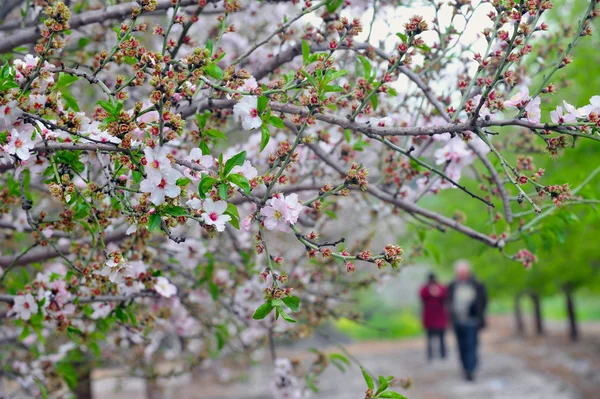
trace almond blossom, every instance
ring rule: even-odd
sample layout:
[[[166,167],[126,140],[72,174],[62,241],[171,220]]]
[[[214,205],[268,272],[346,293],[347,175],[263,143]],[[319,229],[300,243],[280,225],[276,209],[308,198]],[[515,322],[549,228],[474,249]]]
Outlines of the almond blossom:
[[[171,283],[168,279],[162,276],[158,276],[154,286],[154,290],[159,294],[164,297],[169,298],[177,293],[177,287]]]
[[[267,206],[263,207],[260,212],[265,218],[263,222],[264,226],[269,230],[278,230],[284,232],[288,232],[290,229],[290,224],[296,223],[300,214],[304,207],[298,199],[297,194],[290,194],[287,198],[282,194],[277,194],[267,201]]]
[[[227,209],[227,202],[220,200],[215,202],[209,198],[204,201],[203,205],[204,211],[201,216],[205,224],[215,226],[218,232],[222,232],[225,228],[225,224],[231,220],[231,216],[223,214]]]
[[[16,100],[12,100],[5,105],[0,107],[0,131],[10,129],[14,124],[19,116],[21,116],[22,112],[18,107],[18,104]]]
[[[599,114],[600,114],[600,95],[597,95],[590,98],[590,104],[585,106],[578,109],[579,110],[577,111],[586,116],[593,112]]]
[[[231,171],[232,174],[239,174],[243,176],[248,180],[251,180],[258,176],[258,172],[256,168],[253,167],[250,161],[246,160],[241,166],[235,166]]]
[[[174,198],[178,197],[181,192],[181,188],[176,184],[178,179],[182,178],[184,176],[178,171],[170,166],[162,171],[157,171],[155,168],[153,173],[148,173],[148,178],[141,181],[140,184],[140,191],[146,193],[150,193],[150,200],[153,204],[158,205],[162,204],[165,200],[165,197]]]
[[[233,109],[234,114],[237,118],[241,119],[242,125],[245,130],[250,130],[258,128],[262,126],[262,121],[259,115],[257,108],[257,102],[258,100],[256,96],[246,96],[235,105]]]
[[[563,107],[561,106],[557,106],[555,110],[550,112],[550,116],[553,123],[557,123],[559,124],[576,122],[577,120],[577,116],[571,113],[563,114]]]
[[[541,98],[538,96],[529,102],[525,108],[525,109],[527,116],[528,121],[532,123],[538,123],[540,122],[541,114],[540,106],[541,102]]]
[[[20,133],[15,129],[11,129],[9,136],[10,138],[7,144],[1,147],[5,152],[12,155],[16,155],[19,159],[25,161],[29,159],[30,155],[30,151],[35,147],[35,143],[31,139],[31,134],[25,131]]]
[[[31,293],[27,293],[27,294],[15,296],[13,306],[11,310],[11,314],[16,314],[17,318],[24,320],[29,320],[32,315],[37,313],[39,308],[37,303]]]

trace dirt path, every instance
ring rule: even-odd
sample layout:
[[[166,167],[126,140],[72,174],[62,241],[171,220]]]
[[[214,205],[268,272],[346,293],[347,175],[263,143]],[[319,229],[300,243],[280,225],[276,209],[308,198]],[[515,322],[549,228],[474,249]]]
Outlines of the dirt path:
[[[596,398],[600,389],[600,328],[596,325],[584,330],[584,338],[575,345],[570,345],[560,330],[551,327],[549,336],[543,339],[516,339],[512,334],[509,320],[505,318],[493,318],[483,338],[480,356],[480,369],[475,383],[463,382],[458,366],[453,337],[449,337],[450,349],[449,357],[445,361],[437,360],[429,364],[425,359],[422,338],[400,341],[355,343],[346,346],[347,350],[373,374],[392,375],[399,377],[412,377],[414,384],[409,390],[396,389],[411,399],[495,398],[528,399]],[[167,398],[185,399],[190,398],[216,399],[229,398],[270,399],[271,366],[265,365],[250,369],[243,383],[218,384],[214,375],[200,375],[170,383],[165,392]],[[334,367],[329,367],[321,377],[318,385],[320,392],[311,396],[316,399],[360,399],[366,387],[357,366],[343,373]],[[308,357],[306,350],[282,349],[278,354],[302,359]],[[133,399],[142,396],[128,390],[109,397]]]

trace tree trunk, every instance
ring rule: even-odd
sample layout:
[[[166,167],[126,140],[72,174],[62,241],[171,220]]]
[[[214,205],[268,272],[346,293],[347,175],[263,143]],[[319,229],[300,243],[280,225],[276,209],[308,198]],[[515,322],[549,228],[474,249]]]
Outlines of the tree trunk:
[[[569,325],[569,333],[571,341],[577,341],[579,335],[579,331],[577,323],[576,315],[575,306],[573,295],[571,287],[567,286],[564,289]]]
[[[152,378],[150,377],[146,379],[146,398],[149,399],[164,399],[165,397],[162,388],[158,382],[157,378]]]
[[[521,336],[525,334],[525,325],[524,325],[522,312],[521,305],[521,299],[522,293],[517,293],[514,298],[514,312],[515,324],[517,332],[517,334]]]
[[[540,336],[544,335],[543,316],[542,317],[541,301],[539,295],[535,293],[531,293],[530,296],[533,304],[534,310],[534,314],[536,333],[539,337]]]
[[[77,376],[78,380],[74,392],[75,398],[80,399],[92,399],[92,362],[83,361],[74,365],[77,371]]]

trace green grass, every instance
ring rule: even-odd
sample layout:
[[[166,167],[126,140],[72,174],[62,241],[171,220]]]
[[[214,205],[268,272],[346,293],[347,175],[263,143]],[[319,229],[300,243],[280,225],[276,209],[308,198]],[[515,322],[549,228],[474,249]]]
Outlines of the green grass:
[[[340,319],[335,324],[338,330],[343,333],[354,339],[361,340],[388,339],[398,339],[412,337],[422,334],[421,322],[418,315],[406,309],[393,312],[379,312],[372,314],[371,318],[364,323],[359,324],[348,319]]]
[[[600,299],[596,296],[581,295],[575,297],[576,313],[579,321],[600,321]],[[567,316],[564,296],[560,295],[542,298],[542,310],[544,319],[561,321],[566,320]],[[490,303],[490,313],[495,314],[508,314],[513,312],[513,301],[509,298],[501,298],[499,299],[493,299]],[[527,297],[523,297],[521,301],[523,312],[530,314],[533,312],[531,302]]]

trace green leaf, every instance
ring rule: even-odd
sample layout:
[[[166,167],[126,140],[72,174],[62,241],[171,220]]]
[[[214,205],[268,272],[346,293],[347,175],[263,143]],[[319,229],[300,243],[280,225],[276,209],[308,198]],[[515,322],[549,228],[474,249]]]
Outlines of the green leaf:
[[[143,175],[138,171],[133,171],[132,174],[132,178],[135,183],[138,184],[142,181],[143,177]]]
[[[400,394],[396,392],[391,391],[387,391],[382,393],[379,395],[379,398],[383,398],[400,399],[407,399],[405,396]]]
[[[300,303],[300,299],[296,296],[290,296],[282,298],[283,303],[293,312],[298,312]]]
[[[252,317],[255,319],[260,320],[258,319],[263,319],[269,314],[270,314],[274,307],[269,301],[265,303],[258,307]]]
[[[279,306],[275,309],[277,309],[277,314],[281,316],[282,318],[288,322],[292,323],[296,323],[296,320],[291,317],[284,311],[282,307]]]
[[[388,382],[383,376],[379,376],[379,386],[375,394],[375,396],[384,391],[389,387],[389,383]]]
[[[204,68],[206,73],[213,78],[219,81],[223,79],[223,71],[218,65],[213,63],[208,65]]]
[[[327,10],[330,14],[336,11],[339,6],[343,3],[343,0],[330,0],[326,5]]]
[[[318,86],[318,85],[314,77],[310,74],[304,70],[301,70],[302,74],[307,78],[313,87],[317,88]]]
[[[260,152],[262,152],[268,143],[270,139],[270,132],[268,126],[264,123],[261,128],[261,139]]]
[[[359,55],[358,58],[362,65],[364,73],[364,77],[367,79],[369,79],[371,75],[371,71],[372,69],[370,61],[366,57],[362,56]]]
[[[209,39],[206,44],[206,49],[208,49],[209,50],[211,55],[212,55],[213,51],[213,45],[212,40]]]
[[[170,206],[165,207],[165,213],[166,213],[173,216],[182,216],[187,215],[187,213],[186,209],[180,206],[168,205]]]
[[[302,40],[302,49],[303,65],[307,65],[309,60],[310,52],[310,45],[304,40]]]
[[[210,281],[208,283],[210,293],[212,298],[216,301],[218,297],[219,291],[218,287],[214,282]]]
[[[397,35],[395,36],[397,36],[405,43],[409,42],[408,41],[408,39],[407,35],[399,32],[395,34]]]
[[[79,79],[77,76],[75,76],[61,72],[59,75],[59,78],[57,82],[55,88],[60,89],[65,88],[69,86]]]
[[[159,227],[161,223],[161,216],[157,213],[155,213],[150,216],[148,224],[148,229],[149,231],[153,231]]]
[[[213,186],[218,180],[208,175],[202,175],[201,182],[200,180],[199,187],[199,194],[202,199],[206,199],[206,193],[210,192],[211,191]]]
[[[260,96],[257,101],[257,110],[259,113],[263,112],[266,108],[268,103],[268,99],[267,97],[263,95],[264,96]]]
[[[40,390],[41,394],[43,399],[47,399],[47,390],[43,384],[36,378],[35,377],[34,381]]]
[[[220,198],[224,200],[227,199],[228,189],[228,185],[224,183],[221,183],[219,186],[219,194]]]
[[[243,175],[239,174],[230,174],[227,178],[228,180],[239,187],[247,194],[249,194],[251,190],[251,187],[249,182]]]
[[[377,94],[374,94],[371,98],[371,102],[374,110],[376,110],[378,106],[378,101]]]
[[[209,129],[202,132],[204,133],[208,136],[214,139],[221,139],[227,141],[227,136],[222,132],[216,129]]]
[[[285,125],[282,119],[276,116],[270,116],[269,120],[270,124],[278,128],[284,129],[285,127]]]
[[[225,213],[238,219],[240,218],[239,213],[237,208],[234,204],[228,203]]]
[[[366,383],[369,389],[374,389],[374,383],[372,378],[365,369],[361,366],[361,370]]]
[[[235,166],[241,166],[243,165],[246,158],[246,151],[242,151],[229,159],[227,161],[225,164],[223,175],[227,176]]]

